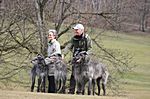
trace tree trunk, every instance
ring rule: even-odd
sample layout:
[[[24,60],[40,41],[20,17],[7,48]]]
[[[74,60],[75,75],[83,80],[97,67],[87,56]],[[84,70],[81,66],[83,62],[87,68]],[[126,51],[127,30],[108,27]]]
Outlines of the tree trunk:
[[[35,5],[37,13],[37,29],[39,34],[40,42],[40,53],[44,55],[45,57],[47,54],[47,41],[46,32],[44,28],[44,10],[43,12],[44,8],[45,4],[46,4],[47,0],[41,0],[43,1],[39,0],[35,0]],[[44,2],[46,3],[43,3]]]
[[[141,12],[142,16],[141,14],[140,27],[140,31],[145,32],[145,30],[147,26],[146,24],[148,23],[146,22],[147,20],[147,16],[149,12],[148,3],[148,1],[146,0],[144,0],[143,4],[144,2],[143,7],[143,8]]]

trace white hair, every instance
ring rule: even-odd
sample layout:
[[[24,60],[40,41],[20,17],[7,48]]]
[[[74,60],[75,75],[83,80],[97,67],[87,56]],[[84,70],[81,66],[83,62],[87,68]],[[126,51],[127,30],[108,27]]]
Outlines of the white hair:
[[[56,37],[57,35],[57,31],[53,29],[49,29],[48,33],[52,32]]]

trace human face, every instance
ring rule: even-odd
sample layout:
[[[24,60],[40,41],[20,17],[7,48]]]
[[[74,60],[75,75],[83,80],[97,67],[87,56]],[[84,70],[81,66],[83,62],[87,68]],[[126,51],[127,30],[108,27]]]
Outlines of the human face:
[[[55,34],[54,36],[53,32],[49,32],[48,37],[49,42],[50,41],[54,39],[55,39]]]
[[[74,33],[76,36],[80,36],[83,32],[83,30],[81,29],[74,29]]]

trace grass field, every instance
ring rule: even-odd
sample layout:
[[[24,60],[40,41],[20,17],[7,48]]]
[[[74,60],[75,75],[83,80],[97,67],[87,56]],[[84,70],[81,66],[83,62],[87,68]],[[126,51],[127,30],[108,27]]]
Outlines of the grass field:
[[[61,99],[59,98],[66,99],[90,99],[92,98],[97,99],[101,98],[102,99],[150,99],[150,34],[139,34],[133,33],[135,34],[116,33],[118,34],[111,32],[106,32],[101,35],[101,39],[102,43],[105,48],[114,49],[118,49],[124,51],[128,51],[131,55],[135,56],[133,58],[133,63],[134,61],[137,65],[137,66],[134,70],[130,72],[125,75],[125,81],[128,83],[121,85],[124,87],[123,91],[127,92],[123,94],[126,96],[122,97],[117,97],[107,96],[105,97],[91,96],[67,95],[55,94],[51,94],[45,93],[47,94],[37,93],[24,92],[10,91],[5,91],[0,90],[0,99],[49,99],[47,98],[56,99]],[[65,42],[65,40],[61,41],[64,42]]]
[[[127,92],[127,96],[131,99],[149,99],[150,97],[150,34],[130,34],[113,34],[107,33],[109,34],[105,34],[103,38],[104,47],[114,49],[120,49],[125,51],[129,51],[134,57],[133,58],[133,63],[134,61],[137,65],[137,66],[133,71],[126,74],[125,79],[127,82],[126,84],[122,85]]]

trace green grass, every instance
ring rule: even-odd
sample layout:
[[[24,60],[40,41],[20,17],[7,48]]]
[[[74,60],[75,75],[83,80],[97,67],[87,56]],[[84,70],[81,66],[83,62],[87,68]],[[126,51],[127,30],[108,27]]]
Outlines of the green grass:
[[[116,38],[116,34],[113,34],[115,35],[110,37],[106,36],[103,37],[104,47],[108,48],[117,49],[126,50],[130,52],[134,55],[135,55],[134,60],[135,61],[138,63],[145,64],[150,64],[150,38],[149,40],[150,36],[150,35],[147,35],[143,36],[137,35],[117,34],[117,36]]]
[[[134,61],[137,65],[137,66],[133,71],[126,74],[125,79],[127,82],[126,86],[126,90],[140,90],[138,89],[146,90],[150,90],[150,57],[150,34],[141,35],[137,34],[132,35],[130,34],[117,34],[109,32],[107,32],[102,38],[103,44],[105,48],[115,49],[119,49],[123,51],[127,51],[133,55],[133,63]]]

